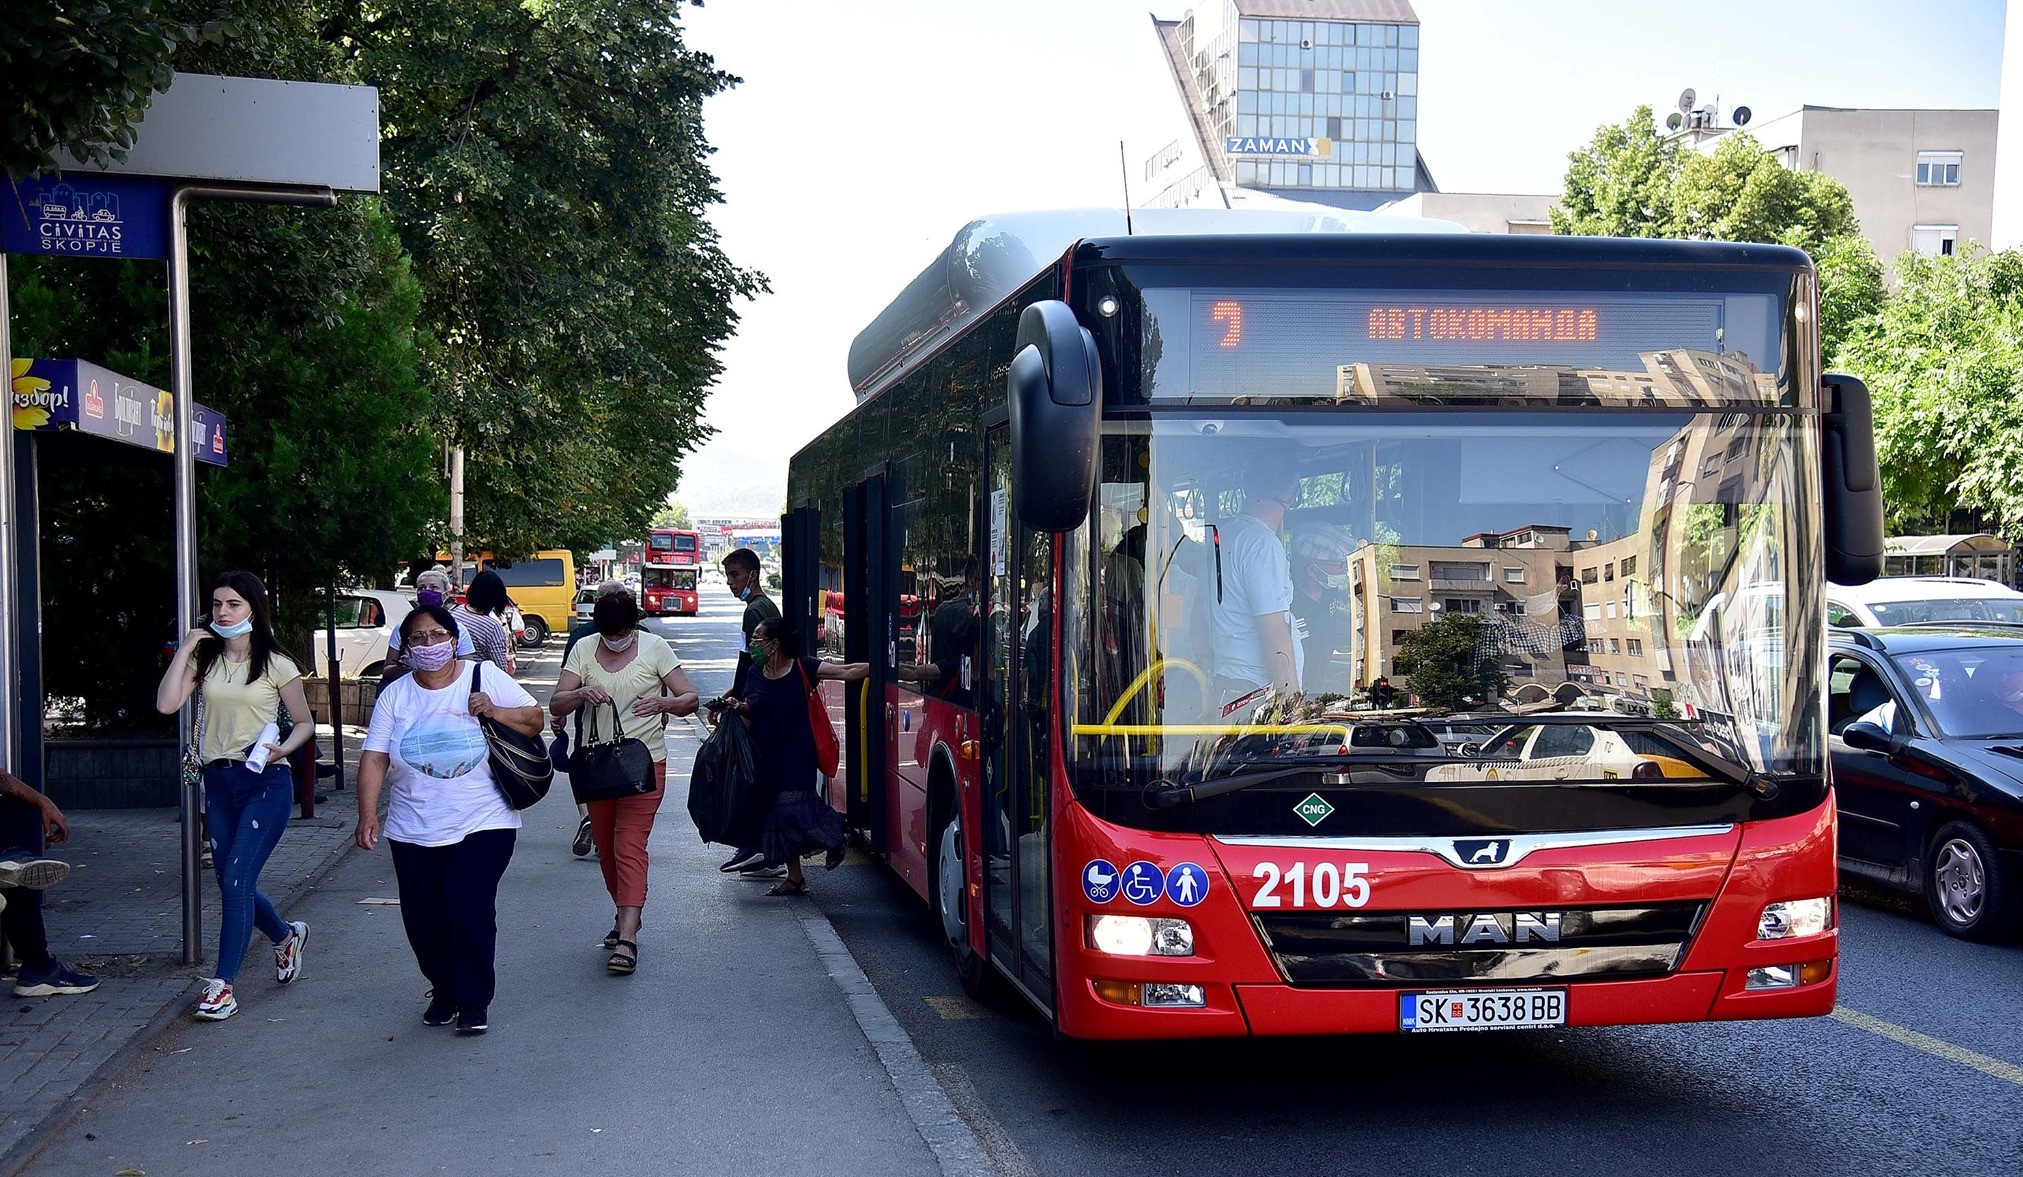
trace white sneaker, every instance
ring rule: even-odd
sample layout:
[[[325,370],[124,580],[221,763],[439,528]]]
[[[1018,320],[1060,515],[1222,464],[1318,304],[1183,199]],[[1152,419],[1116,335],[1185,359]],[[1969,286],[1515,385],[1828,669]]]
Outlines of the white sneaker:
[[[310,928],[303,920],[290,923],[292,933],[288,938],[274,947],[274,955],[277,983],[287,984],[298,975],[302,961],[302,952]]]
[[[34,890],[47,889],[64,879],[71,870],[69,863],[51,859],[18,860],[0,861],[0,887],[18,887]]]
[[[232,986],[229,982],[216,978],[207,980],[205,993],[193,1011],[193,1016],[199,1020],[222,1021],[234,1015],[237,1008]]]

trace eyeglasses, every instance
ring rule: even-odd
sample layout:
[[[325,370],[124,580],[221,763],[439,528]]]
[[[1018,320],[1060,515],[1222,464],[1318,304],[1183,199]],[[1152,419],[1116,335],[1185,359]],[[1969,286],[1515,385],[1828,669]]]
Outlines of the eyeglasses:
[[[407,636],[409,644],[420,646],[432,646],[450,640],[452,635],[446,630],[439,628],[416,631]]]

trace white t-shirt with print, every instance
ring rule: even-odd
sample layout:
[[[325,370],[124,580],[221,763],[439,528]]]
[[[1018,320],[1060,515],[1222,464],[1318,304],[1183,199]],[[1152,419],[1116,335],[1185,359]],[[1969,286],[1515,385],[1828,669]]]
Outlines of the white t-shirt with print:
[[[421,846],[450,846],[473,832],[491,829],[519,829],[522,816],[505,802],[494,782],[482,729],[468,710],[472,673],[483,667],[482,691],[500,708],[535,706],[535,699],[509,676],[486,664],[463,663],[464,670],[450,685],[430,691],[410,673],[382,689],[373,711],[363,749],[389,755],[387,815],[382,832],[390,839]]]
[[[1294,624],[1291,609],[1293,588],[1286,546],[1270,528],[1253,516],[1240,514],[1222,521],[1204,537],[1209,547],[1200,591],[1206,593],[1213,615],[1213,642],[1216,674],[1262,686],[1270,682],[1261,650],[1257,616],[1282,612],[1289,628]],[[1292,641],[1296,674],[1303,674],[1303,644]],[[1221,601],[1217,603],[1216,545],[1219,537]]]

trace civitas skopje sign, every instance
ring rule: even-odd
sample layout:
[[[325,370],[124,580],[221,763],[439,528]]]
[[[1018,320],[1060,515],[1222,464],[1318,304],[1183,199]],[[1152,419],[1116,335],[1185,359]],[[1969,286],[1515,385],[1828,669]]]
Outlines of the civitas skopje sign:
[[[0,242],[8,253],[114,260],[161,259],[167,257],[170,186],[164,181],[74,172],[19,181],[10,193],[0,191]]]

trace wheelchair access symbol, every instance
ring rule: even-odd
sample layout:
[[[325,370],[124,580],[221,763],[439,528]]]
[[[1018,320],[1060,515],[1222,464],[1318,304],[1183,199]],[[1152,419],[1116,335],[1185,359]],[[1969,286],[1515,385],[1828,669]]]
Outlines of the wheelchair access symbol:
[[[1135,905],[1144,906],[1156,902],[1164,892],[1165,877],[1160,868],[1152,863],[1143,860],[1133,863],[1126,869],[1123,880],[1122,889],[1125,898]]]
[[[1116,867],[1108,861],[1098,859],[1089,862],[1082,873],[1082,883],[1086,897],[1093,903],[1100,904],[1108,903],[1118,892],[1119,873]]]

